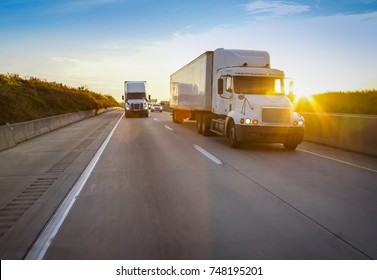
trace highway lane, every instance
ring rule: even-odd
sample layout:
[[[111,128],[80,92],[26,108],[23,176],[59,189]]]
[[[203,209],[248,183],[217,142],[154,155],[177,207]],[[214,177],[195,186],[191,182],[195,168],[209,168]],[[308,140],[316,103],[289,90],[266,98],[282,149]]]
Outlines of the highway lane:
[[[123,118],[46,254],[45,259],[364,259],[377,258],[377,244],[376,239],[377,189],[375,184],[377,177],[377,159],[310,143],[304,143],[295,151],[285,151],[281,145],[248,145],[238,150],[231,149],[224,138],[216,137],[206,137],[196,134],[194,123],[174,124],[169,113],[151,113],[149,118]],[[218,164],[198,151],[194,145],[203,148],[223,163]]]
[[[68,192],[75,183],[107,135],[123,112],[122,110],[117,110],[75,123],[68,126],[24,142],[8,150],[0,152],[0,259],[21,259],[25,257],[28,250],[32,245],[45,225]]]

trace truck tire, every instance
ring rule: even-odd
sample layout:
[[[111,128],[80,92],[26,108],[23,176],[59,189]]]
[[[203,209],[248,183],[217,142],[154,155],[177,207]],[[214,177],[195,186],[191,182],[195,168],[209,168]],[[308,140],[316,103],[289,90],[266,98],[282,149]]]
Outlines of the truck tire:
[[[287,142],[283,144],[286,151],[287,150],[295,150],[297,148],[298,144],[293,142]]]
[[[229,123],[228,127],[228,131],[227,134],[230,145],[233,148],[238,148],[240,147],[240,143],[237,139],[236,131],[234,122],[231,120]]]
[[[202,114],[198,112],[197,114],[196,112],[196,122],[197,132],[200,134],[202,134],[202,116],[203,116]]]
[[[296,134],[292,134],[287,140],[287,141],[283,143],[285,150],[295,150],[300,143],[302,142],[302,138],[301,138]]]
[[[202,114],[201,119],[201,134],[203,134],[205,136],[209,136],[211,135],[210,128],[211,123],[211,119],[210,115],[206,114]]]

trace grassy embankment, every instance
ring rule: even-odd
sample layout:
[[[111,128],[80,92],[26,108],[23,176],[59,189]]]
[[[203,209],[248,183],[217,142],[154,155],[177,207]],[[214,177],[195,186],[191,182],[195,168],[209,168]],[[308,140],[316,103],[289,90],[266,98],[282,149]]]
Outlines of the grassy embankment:
[[[18,74],[0,74],[0,125],[25,121],[73,112],[119,106],[119,103],[110,95],[103,95],[96,93],[90,91],[84,87],[75,88],[69,87],[60,83],[43,81],[33,77],[26,79],[21,78]]]
[[[295,111],[300,112],[310,112],[333,113],[362,114],[377,115],[377,89],[368,90],[351,92],[328,92],[320,94],[316,94],[309,97],[302,97],[298,100],[294,102]]]

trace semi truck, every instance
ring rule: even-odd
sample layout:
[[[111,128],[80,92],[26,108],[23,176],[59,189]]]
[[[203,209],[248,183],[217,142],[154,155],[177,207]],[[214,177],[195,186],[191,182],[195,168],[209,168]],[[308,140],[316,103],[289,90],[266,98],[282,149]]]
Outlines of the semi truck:
[[[302,142],[304,134],[304,118],[299,114],[293,111],[293,106],[288,96],[290,83],[286,79],[283,71],[271,68],[269,52],[265,51],[226,49],[220,48],[213,51],[207,51],[174,73],[170,77],[170,106],[172,110],[172,117],[174,122],[181,123],[186,119],[196,120],[197,132],[206,136],[215,134],[228,138],[231,147],[237,148],[244,142],[282,143],[286,150],[293,150]]]
[[[136,116],[143,116],[148,117],[149,115],[147,95],[146,86],[146,81],[124,81],[124,94],[122,97],[125,103],[125,117]]]

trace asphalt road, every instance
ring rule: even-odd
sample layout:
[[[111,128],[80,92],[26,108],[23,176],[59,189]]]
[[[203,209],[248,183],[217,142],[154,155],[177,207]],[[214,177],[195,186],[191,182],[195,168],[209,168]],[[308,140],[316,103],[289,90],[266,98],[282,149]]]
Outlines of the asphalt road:
[[[207,137],[197,134],[194,123],[174,124],[168,112],[154,112],[147,118],[122,118],[45,255],[45,259],[322,259],[377,259],[377,158],[305,142],[294,151],[285,151],[281,144],[251,144],[239,149],[231,149],[226,140],[219,137]],[[0,164],[7,167],[0,171],[0,192],[6,194],[0,198],[0,224],[5,224],[5,214],[24,190],[50,180],[46,189],[10,227],[3,229],[0,239],[1,259],[24,258],[42,229],[63,198],[72,187],[121,115],[122,111],[114,111],[70,126],[26,142],[0,154]],[[50,174],[54,167],[61,173]]]

